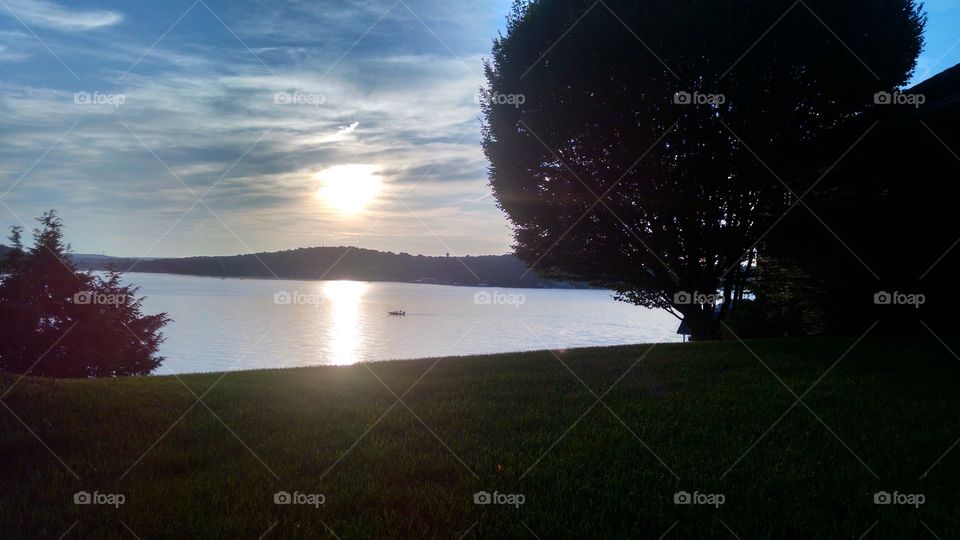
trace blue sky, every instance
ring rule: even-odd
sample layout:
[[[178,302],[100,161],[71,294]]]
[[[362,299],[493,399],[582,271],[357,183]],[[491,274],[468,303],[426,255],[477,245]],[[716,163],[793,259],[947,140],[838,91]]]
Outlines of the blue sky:
[[[474,98],[482,81],[482,62],[509,9],[510,0],[345,0],[125,1],[1,0],[0,5],[0,136],[0,224],[7,226],[26,221],[53,206],[66,220],[68,238],[77,252],[141,256],[175,256],[266,251],[316,245],[347,245],[424,254],[507,253],[511,239],[507,221],[495,206],[486,184],[486,164],[480,148],[479,108]],[[929,0],[927,46],[919,61],[915,83],[960,62],[960,0]],[[344,215],[316,196],[323,170],[342,165],[374,166],[381,181],[379,192],[360,215]],[[78,93],[85,92],[97,103],[76,103]]]

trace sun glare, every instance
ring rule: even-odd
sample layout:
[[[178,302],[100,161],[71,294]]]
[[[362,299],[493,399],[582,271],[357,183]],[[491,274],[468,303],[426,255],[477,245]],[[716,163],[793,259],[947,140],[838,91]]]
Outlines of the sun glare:
[[[376,166],[361,164],[350,164],[330,167],[317,173],[316,177],[322,185],[317,192],[317,196],[332,208],[345,215],[352,215],[362,211],[370,204],[380,191],[381,179]]]

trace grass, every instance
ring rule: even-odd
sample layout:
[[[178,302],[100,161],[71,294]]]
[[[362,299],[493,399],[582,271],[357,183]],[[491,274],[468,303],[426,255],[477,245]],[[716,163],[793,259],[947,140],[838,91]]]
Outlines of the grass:
[[[434,360],[387,362],[355,366],[237,372],[163,377],[87,381],[3,378],[5,410],[0,411],[0,537],[22,538],[200,538],[661,538],[852,538],[960,538],[960,447],[948,452],[960,436],[960,362],[937,342],[863,340],[845,356],[853,338],[748,341],[759,360],[739,342],[598,348]],[[75,491],[124,494],[121,507],[73,504]],[[873,494],[880,490],[925,496],[922,506],[874,505]],[[325,494],[323,506],[275,505],[277,491]],[[522,506],[474,505],[475,491],[523,494]],[[674,505],[680,490],[725,496],[721,507]],[[777,378],[801,395],[816,383],[800,404]]]

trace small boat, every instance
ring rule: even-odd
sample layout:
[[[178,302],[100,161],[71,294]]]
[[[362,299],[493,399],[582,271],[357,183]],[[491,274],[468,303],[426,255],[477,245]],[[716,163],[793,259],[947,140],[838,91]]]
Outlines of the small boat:
[[[399,310],[395,310],[397,311],[390,311],[389,310],[388,315],[395,316],[404,316],[406,315],[405,311]]]

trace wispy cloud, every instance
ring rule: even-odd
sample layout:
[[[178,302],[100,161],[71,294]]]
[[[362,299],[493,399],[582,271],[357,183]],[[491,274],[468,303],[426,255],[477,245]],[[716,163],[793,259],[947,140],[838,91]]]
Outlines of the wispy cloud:
[[[29,55],[25,53],[16,51],[5,45],[0,44],[0,62],[18,62],[28,59]]]
[[[13,15],[29,25],[64,31],[83,31],[112,26],[120,23],[124,19],[121,14],[113,11],[101,10],[84,10],[68,8],[46,0],[5,0],[7,10],[0,10],[7,15]]]

